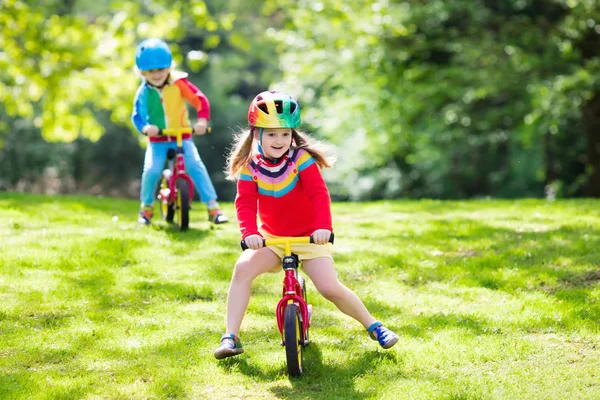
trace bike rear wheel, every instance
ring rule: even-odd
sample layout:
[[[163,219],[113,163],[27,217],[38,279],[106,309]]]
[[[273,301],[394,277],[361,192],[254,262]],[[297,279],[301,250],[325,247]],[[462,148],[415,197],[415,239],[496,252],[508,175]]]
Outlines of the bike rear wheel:
[[[288,304],[285,310],[284,317],[284,337],[288,372],[290,376],[300,376],[303,371],[303,357],[302,334],[302,324],[299,310],[297,305],[293,304]]]
[[[176,207],[178,216],[177,221],[178,226],[181,231],[187,230],[189,226],[190,194],[189,196],[190,190],[188,181],[179,178],[176,182],[176,203],[177,201]]]

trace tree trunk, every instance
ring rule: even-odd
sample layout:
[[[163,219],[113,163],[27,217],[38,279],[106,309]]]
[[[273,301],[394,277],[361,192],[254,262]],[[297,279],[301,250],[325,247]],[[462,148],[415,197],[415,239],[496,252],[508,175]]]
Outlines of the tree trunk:
[[[545,173],[545,184],[546,186],[553,183],[557,178],[556,170],[555,165],[555,152],[552,139],[552,134],[548,130],[544,137]]]
[[[587,150],[586,154],[587,158],[586,167],[589,171],[584,193],[586,197],[600,197],[600,91],[596,91],[591,100],[582,107],[582,116],[586,141]]]

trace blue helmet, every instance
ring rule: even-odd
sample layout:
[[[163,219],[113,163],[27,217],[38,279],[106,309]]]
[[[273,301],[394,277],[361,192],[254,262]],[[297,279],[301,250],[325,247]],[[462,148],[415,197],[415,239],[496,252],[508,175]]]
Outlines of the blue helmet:
[[[155,69],[168,68],[172,66],[172,54],[170,48],[163,40],[155,38],[143,40],[136,49],[136,65],[139,70],[143,71]]]

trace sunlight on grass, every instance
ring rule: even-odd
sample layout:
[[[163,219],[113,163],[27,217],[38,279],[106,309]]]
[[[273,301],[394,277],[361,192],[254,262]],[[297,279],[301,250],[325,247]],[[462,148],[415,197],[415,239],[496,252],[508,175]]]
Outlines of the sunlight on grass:
[[[217,362],[211,355],[225,327],[225,303],[233,266],[240,252],[237,223],[211,227],[202,211],[192,210],[190,231],[183,233],[159,221],[150,228],[135,225],[137,202],[104,198],[35,196],[0,193],[0,398],[75,398],[98,399],[146,398],[349,399],[383,398],[444,399],[548,399],[560,392],[565,398],[594,399],[600,390],[597,368],[600,362],[600,202],[589,200],[548,202],[535,200],[450,202],[426,200],[334,205],[335,257],[339,279],[359,295],[373,315],[402,336],[395,348],[382,351],[357,322],[340,312],[307,281],[309,301],[315,306],[310,345],[306,348],[304,377],[289,379],[274,312],[281,290],[282,273],[258,277],[240,335],[246,351],[242,356]],[[223,204],[228,215],[234,215],[233,204]]]

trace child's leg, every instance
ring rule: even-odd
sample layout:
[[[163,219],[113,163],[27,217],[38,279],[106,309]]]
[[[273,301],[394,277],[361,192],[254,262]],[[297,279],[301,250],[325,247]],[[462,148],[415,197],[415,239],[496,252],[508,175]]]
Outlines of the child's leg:
[[[161,176],[166,160],[168,148],[173,146],[169,143],[148,143],[145,155],[144,165],[141,183],[141,188],[140,199],[143,205],[150,206],[153,204],[157,184]]]
[[[212,182],[205,166],[200,157],[197,149],[192,140],[183,140],[184,155],[184,159],[186,166],[187,172],[190,176],[194,184],[196,190],[200,196],[201,202],[206,203],[217,200],[217,195]]]
[[[237,355],[243,353],[244,350],[238,335],[244,314],[247,308],[250,296],[250,289],[252,281],[259,275],[263,273],[275,270],[280,264],[281,259],[266,247],[256,251],[250,250],[244,251],[238,260],[236,264],[230,285],[227,302],[227,325],[226,334],[221,337],[221,344],[213,353],[216,358],[220,359]]]
[[[199,193],[201,201],[207,204],[208,210],[208,219],[216,224],[227,223],[228,219],[222,212],[217,201],[217,195],[212,182],[205,166],[200,157],[196,147],[191,139],[183,141],[185,160],[187,171],[194,183],[195,189]]]
[[[256,251],[250,250],[244,251],[236,263],[229,289],[227,303],[227,326],[226,333],[231,334],[238,335],[243,318],[249,302],[251,283],[257,276],[275,269],[281,265],[281,259],[268,248],[262,248]]]
[[[319,292],[327,299],[331,301],[344,313],[359,321],[366,329],[377,321],[368,311],[357,295],[338,280],[333,261],[331,258],[314,258],[316,259],[303,260],[303,268]]]
[[[356,294],[342,284],[337,278],[334,266],[333,259],[322,257],[309,260],[303,260],[303,269],[315,285],[318,291],[326,298],[331,301],[344,313],[359,321],[366,329],[372,339],[377,340],[382,347],[387,349],[395,345],[399,338],[395,333],[385,327],[371,315]]]

